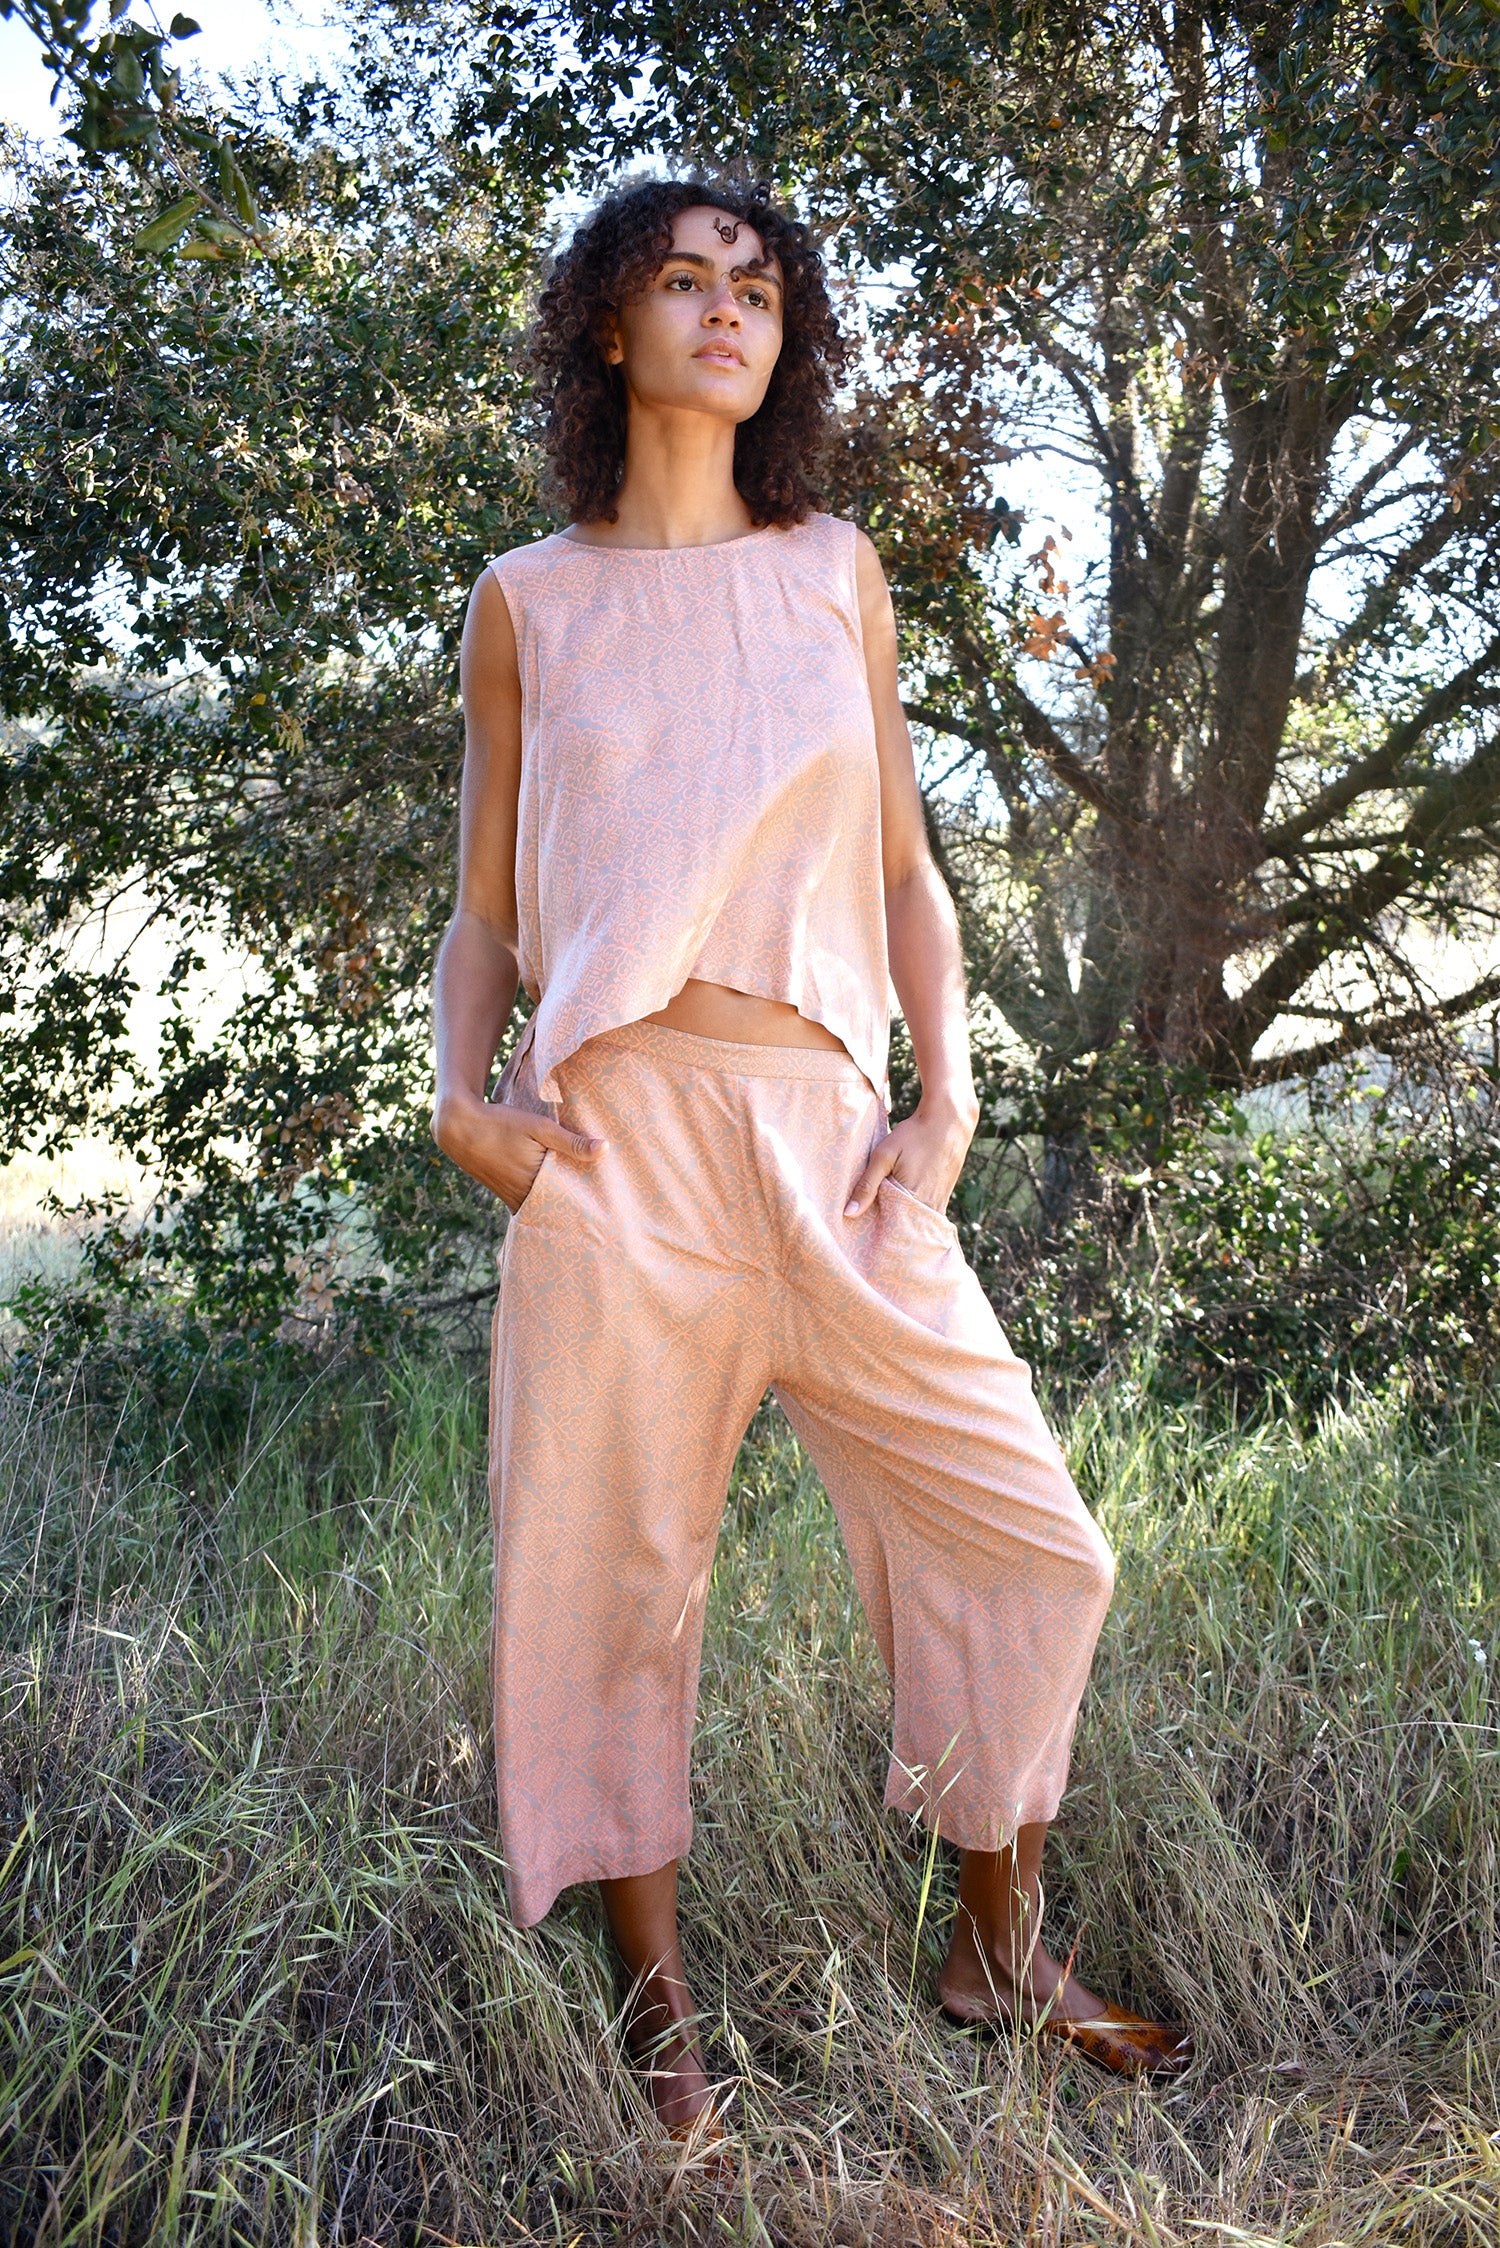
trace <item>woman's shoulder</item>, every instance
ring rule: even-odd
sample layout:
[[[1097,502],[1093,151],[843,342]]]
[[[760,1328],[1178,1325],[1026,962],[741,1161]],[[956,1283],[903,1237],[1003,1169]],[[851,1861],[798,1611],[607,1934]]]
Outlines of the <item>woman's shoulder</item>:
[[[810,550],[820,550],[850,565],[863,553],[874,553],[872,543],[863,527],[851,519],[815,509],[793,528],[794,534],[804,541]]]
[[[813,509],[796,528],[805,534],[832,542],[849,543],[860,534],[858,528],[851,520],[823,510]]]
[[[548,572],[567,555],[571,543],[555,531],[503,550],[488,561],[486,568],[504,584],[522,584]]]
[[[884,582],[878,555],[865,530],[853,520],[822,511],[814,511],[791,534],[800,541],[807,565],[822,582],[834,586],[843,604],[852,612],[862,612],[875,584]]]

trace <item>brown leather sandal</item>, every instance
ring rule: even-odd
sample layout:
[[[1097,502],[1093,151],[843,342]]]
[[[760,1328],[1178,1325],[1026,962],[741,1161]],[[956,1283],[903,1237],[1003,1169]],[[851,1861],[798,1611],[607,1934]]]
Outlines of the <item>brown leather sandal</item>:
[[[1061,2039],[1100,2066],[1120,2075],[1171,2075],[1181,2073],[1191,2062],[1194,2050],[1191,2033],[1166,2023],[1140,2016],[1110,2004],[1102,2015],[1083,2020],[1046,2016],[1035,2027],[1035,2035]],[[1012,2035],[1014,2026],[1007,2017],[962,2016],[943,2006],[940,2011],[951,2024],[997,2035]]]
[[[1125,2075],[1169,2075],[1181,2073],[1193,2059],[1192,2033],[1173,2025],[1143,2017],[1111,2004],[1102,2015],[1082,2020],[1046,2017],[1038,2024],[1038,2035],[1063,2039],[1086,2057],[1114,2073]]]

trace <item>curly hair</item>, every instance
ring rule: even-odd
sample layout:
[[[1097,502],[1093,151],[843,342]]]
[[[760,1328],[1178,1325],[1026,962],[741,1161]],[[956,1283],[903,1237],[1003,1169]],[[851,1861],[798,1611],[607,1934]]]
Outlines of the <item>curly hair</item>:
[[[831,426],[833,389],[845,365],[847,349],[828,292],[823,261],[805,224],[771,203],[766,187],[706,176],[626,181],[599,204],[552,263],[531,334],[528,354],[555,488],[571,521],[616,520],[615,503],[625,465],[627,396],[623,370],[606,362],[599,336],[608,317],[645,289],[670,253],[674,218],[686,209],[708,204],[752,226],[783,276],[783,342],[759,411],[736,429],[734,480],[757,526],[801,523],[822,498],[816,475]]]

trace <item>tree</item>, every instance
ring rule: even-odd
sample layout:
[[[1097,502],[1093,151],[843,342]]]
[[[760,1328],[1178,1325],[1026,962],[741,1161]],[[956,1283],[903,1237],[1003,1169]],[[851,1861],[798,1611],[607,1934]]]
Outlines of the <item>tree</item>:
[[[175,247],[184,255],[221,263],[264,252],[267,239],[251,185],[226,122],[181,107],[182,73],[168,58],[170,48],[201,30],[195,19],[177,12],[164,33],[156,22],[144,27],[128,19],[129,0],[111,0],[108,28],[96,39],[88,35],[94,0],[0,0],[0,17],[18,17],[35,36],[54,78],[54,101],[67,92],[72,120],[68,138],[91,159],[123,158],[136,174],[157,184],[167,203],[139,227],[134,245],[138,255],[153,256]]]
[[[469,585],[487,556],[540,528],[534,463],[520,419],[516,345],[547,181],[389,130],[361,87],[302,96],[242,138],[242,159],[277,232],[269,255],[234,268],[137,247],[152,183],[65,157],[24,166],[4,249],[8,347],[0,395],[0,684],[8,736],[0,780],[0,963],[10,1000],[0,1045],[6,1145],[58,1146],[91,1127],[132,1148],[163,1180],[152,1226],[102,1237],[117,1283],[175,1264],[205,1312],[251,1327],[273,1324],[298,1295],[316,1308],[353,1222],[370,1290],[392,1273],[429,1285],[490,1220],[490,1205],[438,1159],[426,1132],[426,975],[450,896],[459,752],[453,657]],[[77,932],[133,888],[180,932],[157,1075],[137,1085],[125,1039],[130,959],[88,966]],[[250,985],[222,1034],[206,1040],[184,999],[206,933],[249,955]]]
[[[767,169],[803,196],[850,260],[911,279],[872,327],[876,354],[840,480],[888,555],[906,628],[913,708],[932,733],[969,748],[999,801],[932,812],[967,902],[974,970],[1051,1077],[1131,1033],[1145,1051],[1237,1079],[1295,1074],[1348,1047],[1391,1040],[1424,997],[1410,970],[1410,930],[1459,931],[1481,948],[1494,928],[1500,611],[1493,558],[1500,508],[1495,261],[1500,173],[1500,12],[1483,2],[1067,8],[985,5],[814,7],[796,13],[654,4],[569,11],[582,103],[626,70],[639,102],[612,130],[615,153],[674,141]],[[1002,560],[1021,528],[993,473],[1027,450],[1092,476],[1108,531],[1104,566],[1073,594],[1056,550]],[[1299,1012],[1318,1028],[1291,1057],[1266,1051],[1266,1033]],[[512,87],[478,105],[503,134],[525,105]],[[1446,1004],[1458,1016],[1500,989],[1485,972]]]
[[[547,525],[518,373],[520,328],[550,195],[671,147],[752,165],[804,200],[869,303],[865,368],[833,470],[836,503],[862,516],[886,555],[905,629],[909,699],[932,749],[972,779],[929,790],[930,830],[960,898],[972,972],[1034,1057],[1040,1111],[1064,1155],[1100,1075],[1135,1057],[1243,1083],[1400,1038],[1423,998],[1408,936],[1453,929],[1476,948],[1492,925],[1500,786],[1495,253],[1500,14],[1480,0],[1261,7],[895,5],[728,10],[717,0],[366,3],[347,84],[264,96],[233,135],[263,254],[211,260],[157,234],[163,176],[125,147],[30,165],[6,222],[7,366],[0,392],[0,685],[9,732],[0,784],[0,955],[14,998],[0,1038],[0,1105],[10,1146],[100,1126],[139,1150],[165,1179],[158,1226],[104,1242],[118,1278],[173,1260],[210,1312],[263,1329],[301,1289],[316,1304],[352,1224],[368,1275],[430,1288],[487,1217],[426,1140],[425,978],[446,907],[459,741],[452,656],[465,590],[486,555]],[[183,931],[179,995],[203,929],[245,946],[258,972],[224,1034],[206,1042],[179,1005],[152,1085],[133,1085],[123,1035],[130,965],[85,970],[75,931],[127,883],[143,885]],[[1026,451],[1092,480],[1106,534],[1097,570],[1027,534],[1005,472]],[[1446,1004],[1455,1021],[1497,987],[1483,970]],[[1300,1014],[1311,1028],[1290,1058],[1267,1035]]]

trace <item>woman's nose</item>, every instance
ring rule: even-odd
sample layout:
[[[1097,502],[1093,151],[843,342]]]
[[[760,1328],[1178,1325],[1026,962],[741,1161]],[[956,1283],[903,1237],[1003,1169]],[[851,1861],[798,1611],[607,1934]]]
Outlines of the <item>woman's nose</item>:
[[[710,296],[703,316],[705,323],[725,324],[737,327],[740,323],[740,307],[729,283],[725,279]]]

